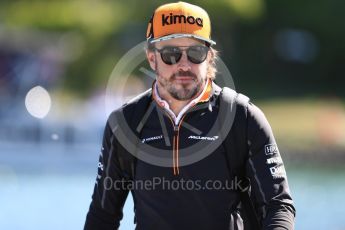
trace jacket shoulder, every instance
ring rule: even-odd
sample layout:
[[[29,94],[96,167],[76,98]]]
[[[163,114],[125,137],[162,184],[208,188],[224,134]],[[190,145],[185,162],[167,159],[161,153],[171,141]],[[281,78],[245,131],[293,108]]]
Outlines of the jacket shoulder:
[[[149,89],[144,92],[136,96],[125,103],[118,109],[114,110],[110,115],[108,119],[108,121],[113,128],[117,125],[126,126],[128,126],[124,124],[128,124],[131,129],[136,126],[139,121],[145,113],[145,112],[149,105],[152,100],[152,91],[153,90]]]
[[[152,89],[149,89],[139,94],[133,98],[123,104],[120,108],[116,109],[112,112],[110,116],[114,116],[112,115],[121,112],[130,112],[137,106],[142,104],[146,104],[151,100],[152,96]]]
[[[152,94],[152,90],[151,88],[145,91],[146,92],[141,93],[122,105],[122,108],[130,107],[137,104],[151,100]]]
[[[247,107],[250,102],[250,98],[247,96],[241,93],[236,92],[235,90],[228,87],[223,87],[220,93],[220,96],[223,101],[227,103],[232,104],[236,103],[237,106],[243,107]]]

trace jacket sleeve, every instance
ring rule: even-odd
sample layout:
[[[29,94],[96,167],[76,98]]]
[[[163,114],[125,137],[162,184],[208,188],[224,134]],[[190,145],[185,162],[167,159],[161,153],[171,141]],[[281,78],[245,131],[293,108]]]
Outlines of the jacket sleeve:
[[[256,209],[263,226],[263,229],[268,230],[276,230],[284,229],[289,230],[294,229],[294,224],[295,210],[289,188],[286,174],[283,162],[269,123],[260,109],[251,103],[248,106],[247,135],[248,139],[249,155],[248,161],[246,163],[246,172],[252,183],[252,193]]]
[[[122,176],[117,156],[117,145],[119,145],[114,135],[108,120],[104,132],[101,151],[98,164],[98,172],[90,206],[87,215],[84,230],[111,230],[118,229],[123,215],[123,207],[128,194],[128,190],[121,186]]]

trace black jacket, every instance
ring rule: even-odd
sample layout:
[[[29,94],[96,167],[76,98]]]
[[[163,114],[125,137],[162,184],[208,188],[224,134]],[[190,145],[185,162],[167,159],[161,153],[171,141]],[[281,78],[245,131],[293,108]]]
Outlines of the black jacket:
[[[94,229],[117,229],[123,216],[122,210],[129,191],[131,190],[134,200],[137,230],[156,229],[242,229],[243,226],[239,204],[240,197],[236,189],[236,182],[231,174],[227,163],[225,151],[230,151],[235,154],[237,148],[229,148],[222,144],[209,154],[204,154],[203,158],[197,159],[193,154],[197,152],[201,155],[205,152],[211,142],[222,139],[219,135],[210,135],[213,128],[217,125],[216,121],[219,114],[219,100],[220,88],[213,83],[209,98],[205,101],[200,102],[187,112],[179,124],[174,124],[171,118],[152,96],[151,90],[111,114],[105,128],[102,150],[98,167],[98,173],[90,207],[86,220],[85,229],[89,230]],[[250,179],[253,201],[264,230],[265,229],[293,229],[295,211],[289,189],[283,163],[270,127],[263,113],[254,105],[249,103],[247,108],[237,105],[237,109],[246,112],[246,126],[237,128],[246,129],[248,152],[241,166],[246,176]],[[148,145],[153,151],[141,155],[134,166],[135,175],[133,180],[128,180],[128,174],[122,170],[121,161],[118,156],[119,151],[125,152],[132,151],[129,146]],[[143,120],[133,123],[133,114],[138,113],[136,107],[144,104],[149,113],[142,114]],[[234,120],[234,124],[229,133],[231,137],[230,143],[238,142],[234,127],[242,113],[237,112]],[[125,122],[117,117],[120,111],[131,129],[122,128],[119,124]],[[183,152],[187,148],[202,142],[204,147]],[[122,136],[116,134],[121,128]],[[139,151],[137,146],[134,151]],[[155,161],[154,165],[150,160]]]

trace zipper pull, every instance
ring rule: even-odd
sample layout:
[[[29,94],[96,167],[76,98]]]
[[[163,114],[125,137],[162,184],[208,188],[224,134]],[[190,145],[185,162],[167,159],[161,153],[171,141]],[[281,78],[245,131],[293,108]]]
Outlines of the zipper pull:
[[[178,126],[174,125],[174,134],[177,135],[178,131]]]

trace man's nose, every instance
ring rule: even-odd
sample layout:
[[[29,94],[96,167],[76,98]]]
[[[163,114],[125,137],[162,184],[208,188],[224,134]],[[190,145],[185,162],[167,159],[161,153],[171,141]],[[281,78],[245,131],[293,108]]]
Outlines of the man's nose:
[[[184,71],[190,70],[191,68],[191,64],[188,59],[187,56],[186,51],[183,51],[182,54],[180,61],[178,63],[178,68]]]

